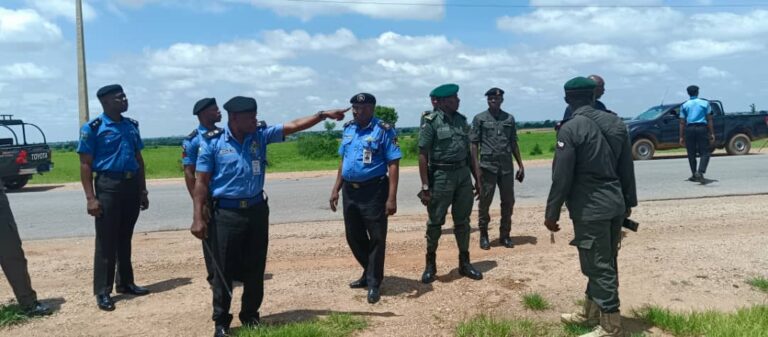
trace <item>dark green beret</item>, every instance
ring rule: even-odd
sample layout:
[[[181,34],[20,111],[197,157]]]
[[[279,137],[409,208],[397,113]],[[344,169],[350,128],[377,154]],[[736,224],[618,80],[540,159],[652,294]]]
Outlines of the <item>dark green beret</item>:
[[[485,93],[485,96],[502,96],[504,95],[504,91],[501,89],[495,87],[490,89]]]
[[[119,92],[123,92],[123,88],[118,84],[111,84],[113,85],[108,85],[101,88],[97,91],[97,97],[100,98],[108,94]]]
[[[193,115],[197,115],[198,114],[202,111],[213,105],[216,105],[216,101],[215,98],[203,98],[196,103],[193,108]]]
[[[564,91],[590,91],[596,89],[596,82],[588,78],[579,76],[571,79],[564,84]]]
[[[257,104],[255,99],[250,97],[236,96],[225,103],[223,107],[230,113],[249,112],[257,112]]]
[[[372,95],[368,93],[360,93],[355,95],[350,99],[350,103],[355,104],[376,104],[376,98]]]
[[[459,86],[455,84],[444,84],[437,87],[430,92],[430,97],[435,97],[440,98],[449,97],[457,94],[459,90]]]

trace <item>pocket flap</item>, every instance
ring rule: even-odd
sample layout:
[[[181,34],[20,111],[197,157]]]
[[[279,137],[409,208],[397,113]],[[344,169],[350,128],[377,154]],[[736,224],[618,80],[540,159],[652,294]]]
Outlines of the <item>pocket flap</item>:
[[[594,241],[593,239],[573,239],[569,244],[573,246],[575,246],[580,249],[584,249],[588,250],[592,248]]]

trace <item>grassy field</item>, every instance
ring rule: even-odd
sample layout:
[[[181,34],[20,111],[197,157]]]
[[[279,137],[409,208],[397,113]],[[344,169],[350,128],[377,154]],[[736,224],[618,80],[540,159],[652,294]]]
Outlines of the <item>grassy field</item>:
[[[768,336],[768,305],[758,305],[752,307],[740,309],[733,313],[725,313],[713,311],[679,313],[655,306],[643,308],[635,312],[636,316],[678,337],[691,337],[700,336],[715,337],[738,336]]]
[[[313,160],[308,160],[299,155],[296,141],[269,145],[268,156],[268,172],[291,172],[298,171],[331,170],[338,169],[339,158]],[[146,147],[143,153],[146,166],[147,177],[151,179],[184,177],[181,165],[181,148],[173,146]],[[54,167],[52,171],[43,175],[36,175],[29,184],[42,184],[72,182],[79,181],[79,168],[78,155],[72,151],[54,151],[53,156]],[[519,142],[523,159],[532,159],[551,158],[554,150],[555,135],[553,131],[519,131]],[[414,151],[406,149],[406,145],[415,148],[416,140],[410,137],[405,137],[399,141],[404,152],[404,157],[401,161],[401,166],[412,166],[417,165],[417,157]],[[533,152],[537,145],[540,151]]]
[[[255,328],[239,328],[231,335],[239,337],[342,337],[350,336],[356,331],[366,328],[367,323],[364,319],[347,314],[332,314],[324,319],[292,323],[281,325],[266,325]]]
[[[19,305],[13,304],[9,304],[7,305],[0,305],[0,329],[7,326],[19,324],[23,323],[29,319],[29,318],[23,311]]]

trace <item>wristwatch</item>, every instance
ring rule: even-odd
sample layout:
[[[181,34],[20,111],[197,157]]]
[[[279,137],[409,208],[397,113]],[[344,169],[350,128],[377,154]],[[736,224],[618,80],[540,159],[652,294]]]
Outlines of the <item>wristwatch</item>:
[[[317,116],[322,120],[326,120],[327,118],[328,117],[323,114],[324,111],[321,110],[317,112],[316,115]]]
[[[429,189],[429,185],[427,184],[422,184],[422,188],[421,186],[422,191],[428,191]]]

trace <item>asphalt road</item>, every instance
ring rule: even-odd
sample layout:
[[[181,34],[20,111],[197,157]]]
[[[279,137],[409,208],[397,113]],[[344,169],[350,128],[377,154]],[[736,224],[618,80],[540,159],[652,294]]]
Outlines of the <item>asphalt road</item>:
[[[742,194],[768,193],[768,155],[758,155],[744,156],[720,156],[712,158],[706,178],[717,180],[707,185],[688,182],[688,164],[685,158],[662,159],[635,162],[639,200],[673,199]],[[83,192],[79,189],[39,187],[33,186],[8,194],[22,239],[36,239],[94,235],[93,220],[86,212]],[[330,220],[342,220],[341,212],[334,213],[330,211],[327,201],[335,176],[324,176],[312,178],[292,179],[268,179],[266,187],[270,200],[270,217],[272,224]],[[150,209],[141,213],[135,231],[148,231],[186,229],[191,222],[191,201],[181,180],[177,183],[149,183],[150,199]],[[523,184],[516,184],[517,203],[524,205],[545,205],[551,179],[551,167],[531,167],[526,170],[526,178]],[[398,214],[419,214],[427,212],[416,197],[420,184],[417,173],[410,170],[401,174],[400,186],[398,194]]]

